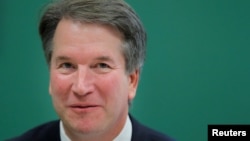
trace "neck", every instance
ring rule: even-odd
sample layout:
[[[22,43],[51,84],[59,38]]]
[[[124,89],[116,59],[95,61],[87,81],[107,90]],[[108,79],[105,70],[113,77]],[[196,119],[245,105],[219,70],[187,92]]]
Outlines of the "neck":
[[[126,116],[122,116],[122,118],[120,118],[120,120],[115,121],[109,128],[105,129],[102,131],[97,132],[93,133],[88,133],[76,132],[73,130],[67,129],[66,126],[63,126],[64,129],[68,137],[73,141],[100,141],[100,138],[103,141],[110,141],[117,137],[125,125],[127,118],[127,114]]]

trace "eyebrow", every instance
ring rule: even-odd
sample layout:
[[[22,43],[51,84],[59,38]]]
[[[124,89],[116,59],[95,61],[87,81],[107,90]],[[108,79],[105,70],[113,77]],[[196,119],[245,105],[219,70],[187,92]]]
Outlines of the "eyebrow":
[[[105,61],[109,62],[114,63],[114,60],[107,56],[101,56],[94,59],[100,61]]]
[[[105,61],[109,62],[114,63],[114,60],[112,59],[108,56],[100,56],[96,58],[94,58],[94,60],[99,61]],[[70,57],[64,56],[59,56],[55,58],[55,62],[62,61],[71,60]]]
[[[70,60],[70,58],[66,56],[59,56],[55,58],[55,61],[58,62],[59,61]]]

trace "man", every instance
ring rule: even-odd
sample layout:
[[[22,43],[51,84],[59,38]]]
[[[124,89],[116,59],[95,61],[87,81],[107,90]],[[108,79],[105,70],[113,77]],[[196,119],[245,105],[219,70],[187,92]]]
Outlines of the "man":
[[[60,0],[53,3],[49,4],[42,17],[40,22],[39,31],[41,37],[46,58],[50,71],[50,80],[49,89],[55,109],[60,119],[61,120],[46,123],[35,128],[12,140],[17,141],[98,141],[171,141],[169,137],[142,125],[138,122],[129,114],[129,105],[135,96],[141,68],[145,59],[146,34],[138,17],[131,7],[122,0]]]

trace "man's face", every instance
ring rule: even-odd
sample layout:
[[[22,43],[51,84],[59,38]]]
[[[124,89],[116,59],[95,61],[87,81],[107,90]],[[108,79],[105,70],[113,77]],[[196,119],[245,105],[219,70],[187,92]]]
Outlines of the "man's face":
[[[53,40],[53,51],[50,69],[50,91],[55,109],[59,116],[63,122],[67,134],[72,134],[69,132],[75,132],[88,135],[93,134],[98,134],[107,133],[115,135],[120,131],[124,124],[128,113],[128,100],[132,100],[134,98],[138,81],[138,70],[130,74],[126,74],[125,67],[125,60],[121,51],[122,37],[117,31],[107,26],[101,25],[76,22],[64,19],[59,22]]]

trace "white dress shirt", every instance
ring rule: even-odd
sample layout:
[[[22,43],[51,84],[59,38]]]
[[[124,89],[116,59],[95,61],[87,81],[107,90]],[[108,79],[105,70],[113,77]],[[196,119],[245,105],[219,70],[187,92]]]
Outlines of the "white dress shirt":
[[[130,119],[128,115],[126,121],[126,122],[123,128],[119,134],[113,141],[131,141],[132,133],[132,124]],[[60,137],[61,141],[71,141],[65,132],[64,126],[63,125],[61,120],[60,122]]]

